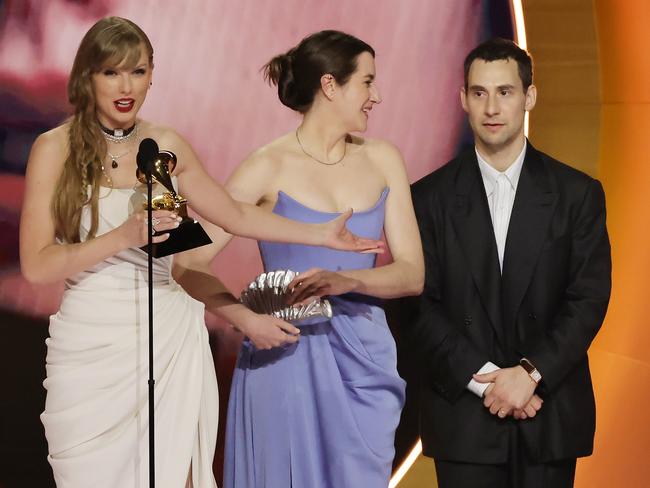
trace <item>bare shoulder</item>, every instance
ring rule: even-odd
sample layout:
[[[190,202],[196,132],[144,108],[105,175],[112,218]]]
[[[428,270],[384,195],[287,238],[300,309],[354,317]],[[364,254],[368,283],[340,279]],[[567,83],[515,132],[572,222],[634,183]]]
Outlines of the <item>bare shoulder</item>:
[[[202,166],[198,156],[189,142],[178,131],[171,127],[140,120],[140,139],[151,138],[156,142],[160,150],[169,151],[175,154],[177,158],[177,165],[174,170],[173,174],[178,177],[188,169],[197,169],[201,170]]]
[[[404,163],[402,155],[399,149],[392,143],[382,139],[364,138],[357,136],[351,136],[351,143],[359,148],[354,150],[356,150],[363,154],[376,168],[386,174],[397,171],[404,172]]]
[[[39,135],[36,139],[33,145],[33,149],[50,151],[54,151],[57,153],[66,153],[68,147],[69,135],[69,123],[65,123]]]
[[[249,171],[254,171],[258,174],[264,174],[271,175],[276,174],[282,170],[284,163],[287,159],[287,155],[293,151],[290,142],[289,134],[286,134],[257,149],[247,156],[240,164],[238,170]]]
[[[167,149],[172,150],[180,146],[186,146],[188,143],[183,136],[170,126],[160,125],[148,121],[142,120],[139,122],[142,138],[151,138],[155,140],[161,149]]]
[[[68,153],[69,143],[69,123],[65,123],[41,134],[34,140],[30,153],[28,166],[33,172],[35,168],[38,172],[45,171],[56,173],[60,172]]]
[[[382,139],[366,138],[354,135],[349,137],[349,143],[355,148],[354,150],[362,152],[368,156],[372,161],[391,163],[402,163],[402,156],[397,146],[388,141]]]

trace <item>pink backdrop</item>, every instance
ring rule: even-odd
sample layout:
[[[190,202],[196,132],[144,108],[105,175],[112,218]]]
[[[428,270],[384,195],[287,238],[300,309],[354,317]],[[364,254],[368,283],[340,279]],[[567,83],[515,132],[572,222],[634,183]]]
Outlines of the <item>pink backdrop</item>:
[[[309,0],[246,0],[236,1],[190,0],[182,2],[153,0],[17,1],[7,0],[8,17],[0,35],[0,85],[19,95],[23,102],[43,112],[57,112],[66,106],[64,87],[76,48],[84,32],[102,15],[119,15],[132,19],[149,34],[155,49],[154,83],[142,112],[143,117],[173,126],[189,139],[211,174],[222,182],[250,151],[298,125],[298,117],[279,103],[275,90],[264,83],[259,68],[274,55],[296,44],[305,35],[326,28],[345,30],[370,43],[376,49],[377,80],[384,102],[371,113],[369,136],[388,139],[402,149],[412,181],[424,175],[453,156],[463,122],[457,92],[462,83],[462,59],[478,39],[481,19],[481,0],[411,0],[407,3],[390,0],[321,1]],[[0,278],[0,306],[42,316],[56,310],[61,287],[33,288],[23,282],[16,266],[4,269]],[[236,291],[261,268],[255,243],[238,238],[216,259],[215,270]],[[19,205],[22,192],[22,177],[3,175],[1,189],[9,196],[1,205]]]
[[[300,119],[278,101],[275,89],[265,84],[258,69],[273,56],[288,49],[310,33],[324,29],[346,30],[371,44],[376,49],[377,82],[384,101],[371,114],[368,135],[390,140],[402,149],[411,181],[417,179],[453,157],[464,122],[457,95],[462,82],[462,59],[480,37],[486,0],[185,0],[0,0],[0,150],[0,301],[0,309],[35,316],[33,331],[45,335],[46,316],[58,309],[62,285],[32,287],[22,279],[17,261],[16,234],[24,184],[23,177],[28,148],[37,134],[62,120],[67,110],[65,87],[75,50],[87,29],[101,16],[118,15],[132,19],[149,34],[155,49],[154,80],[142,116],[174,127],[188,138],[213,177],[224,182],[240,160],[259,146],[296,127]],[[236,292],[262,269],[255,242],[237,238],[214,262],[214,270]],[[212,345],[221,391],[221,422],[224,415],[233,363],[241,337],[225,325],[208,316]],[[20,356],[42,368],[43,337],[38,336],[38,346],[28,333],[16,338],[21,324],[5,324],[12,344],[23,344]],[[42,408],[42,369],[38,369],[28,381],[32,397],[24,399],[34,410],[27,420],[39,442],[44,443],[36,415]],[[219,478],[223,443],[221,428],[215,467]],[[44,453],[34,452],[33,462],[44,461]],[[11,416],[24,409],[16,406]]]

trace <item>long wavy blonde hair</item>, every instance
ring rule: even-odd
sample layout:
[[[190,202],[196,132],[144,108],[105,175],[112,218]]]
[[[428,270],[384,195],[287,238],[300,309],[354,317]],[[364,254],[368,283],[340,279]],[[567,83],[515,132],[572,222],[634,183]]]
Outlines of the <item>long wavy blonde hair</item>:
[[[76,54],[67,87],[69,101],[75,110],[69,121],[69,137],[68,152],[64,166],[58,182],[52,205],[57,237],[68,243],[80,242],[80,225],[83,206],[90,204],[91,212],[91,224],[87,239],[95,237],[98,225],[98,209],[99,189],[102,176],[101,164],[106,155],[107,147],[96,114],[96,103],[91,76],[108,66],[135,66],[140,58],[143,47],[148,55],[149,63],[153,68],[153,48],[146,34],[134,23],[126,19],[118,17],[106,17],[94,24],[83,38]]]

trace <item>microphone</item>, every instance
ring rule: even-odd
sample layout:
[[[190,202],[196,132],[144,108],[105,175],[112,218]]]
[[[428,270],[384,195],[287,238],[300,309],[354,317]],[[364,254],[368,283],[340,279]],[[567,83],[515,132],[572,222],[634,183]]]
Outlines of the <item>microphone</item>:
[[[138,152],[136,158],[138,169],[143,173],[150,176],[152,169],[151,164],[159,154],[159,148],[156,142],[150,138],[145,138],[140,143]]]

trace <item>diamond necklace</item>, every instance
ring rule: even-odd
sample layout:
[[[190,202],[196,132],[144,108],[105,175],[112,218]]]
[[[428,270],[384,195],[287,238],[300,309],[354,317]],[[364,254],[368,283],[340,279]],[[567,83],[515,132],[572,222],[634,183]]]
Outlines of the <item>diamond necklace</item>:
[[[315,157],[307,151],[305,149],[303,146],[298,133],[299,128],[297,128],[295,132],[296,138],[299,145],[303,153],[315,161],[323,165],[329,166],[333,166],[339,164],[346,157],[346,152],[347,144],[344,143],[344,150],[343,154],[340,159],[334,162],[326,162],[322,161]]]
[[[132,138],[137,136],[138,130],[138,124],[136,123],[131,127],[127,129],[116,129],[112,130],[105,127],[100,123],[100,127],[103,135],[106,140],[115,143],[120,144],[126,142]]]
[[[118,160],[123,157],[127,155],[132,152],[133,146],[124,152],[118,155],[113,155],[110,151],[106,150],[107,154],[111,161],[111,168],[116,170],[119,166]],[[101,170],[111,189],[113,188],[113,183],[112,179],[107,172],[103,160],[101,163]],[[132,134],[137,133],[137,129],[133,130],[133,128],[128,135],[123,137],[123,139],[130,138]]]

